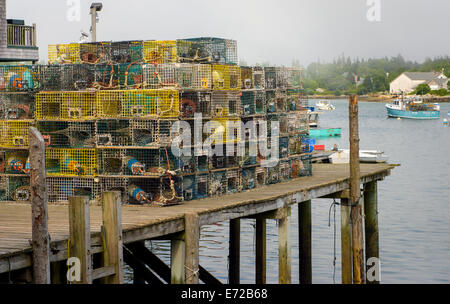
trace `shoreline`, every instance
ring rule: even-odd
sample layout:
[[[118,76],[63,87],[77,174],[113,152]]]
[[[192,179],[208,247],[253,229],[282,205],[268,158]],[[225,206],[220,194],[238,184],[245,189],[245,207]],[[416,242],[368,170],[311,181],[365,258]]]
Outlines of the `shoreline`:
[[[390,96],[383,95],[381,96],[375,96],[362,95],[358,96],[359,101],[372,102],[380,102],[384,103],[386,102],[390,102],[394,100],[395,99]],[[422,98],[427,102],[434,103],[450,103],[450,96],[436,97],[426,96]],[[335,95],[308,95],[308,99],[323,99],[327,100],[332,99],[348,99],[350,95],[333,96]]]

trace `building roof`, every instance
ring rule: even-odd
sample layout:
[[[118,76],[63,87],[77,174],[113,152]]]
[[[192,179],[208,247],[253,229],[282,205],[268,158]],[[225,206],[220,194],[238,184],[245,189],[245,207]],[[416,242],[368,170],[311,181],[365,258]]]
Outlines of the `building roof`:
[[[404,72],[404,74],[412,80],[419,81],[426,81],[428,82],[434,79],[438,76],[436,73],[432,72]]]

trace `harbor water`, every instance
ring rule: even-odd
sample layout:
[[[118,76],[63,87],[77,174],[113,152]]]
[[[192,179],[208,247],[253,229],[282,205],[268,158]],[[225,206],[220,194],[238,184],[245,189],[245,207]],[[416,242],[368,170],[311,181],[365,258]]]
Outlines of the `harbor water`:
[[[443,121],[450,109],[450,104],[441,104],[441,119],[426,121],[388,118],[384,103],[359,102],[360,149],[378,149],[384,151],[389,157],[389,162],[402,165],[393,170],[390,177],[379,183],[378,192],[381,274],[382,283],[450,283],[450,128],[443,125]],[[312,257],[313,283],[341,283],[340,260],[340,209],[336,207],[336,214],[330,207],[333,201],[328,199],[313,200],[312,208],[313,216],[312,238],[313,242]],[[228,262],[228,223],[224,222],[202,227],[201,232],[200,264],[223,282],[227,284]],[[341,148],[348,148],[348,100],[330,100],[336,107],[335,111],[325,112],[320,116],[319,125],[323,128],[342,128],[342,137],[318,140],[317,144],[323,144],[330,150],[335,143]],[[255,283],[255,222],[251,220],[241,220],[241,283]],[[278,253],[276,220],[267,220],[267,283],[278,283]],[[292,282],[298,284],[298,245],[297,206],[292,209],[291,225],[292,253]],[[150,241],[146,245],[170,265],[170,243],[166,241]],[[132,275],[127,271],[128,280],[131,281]],[[316,100],[310,100],[310,105],[315,105]],[[332,265],[336,251],[335,267]]]

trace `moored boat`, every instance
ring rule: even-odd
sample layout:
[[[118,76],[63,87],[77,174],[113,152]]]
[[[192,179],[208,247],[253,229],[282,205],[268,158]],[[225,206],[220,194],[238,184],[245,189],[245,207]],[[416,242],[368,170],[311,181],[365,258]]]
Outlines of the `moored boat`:
[[[316,107],[320,110],[322,110],[326,111],[335,110],[335,106],[333,105],[328,101],[319,101],[316,105]]]
[[[400,99],[394,100],[394,102],[390,104],[386,104],[387,114],[390,117],[400,118],[419,119],[440,119],[440,108],[439,104],[435,103],[433,104],[429,103],[425,103],[420,99],[416,98],[412,99],[404,99]]]
[[[309,136],[314,138],[333,137],[340,137],[341,135],[341,128],[329,128],[327,129],[310,129],[309,132]]]
[[[384,155],[384,152],[375,150],[360,150],[359,155],[359,159],[361,163],[384,163],[388,160],[388,156]],[[350,161],[350,150],[346,149],[341,149],[343,150],[339,150],[331,155],[329,157],[330,162],[334,164],[348,164]]]

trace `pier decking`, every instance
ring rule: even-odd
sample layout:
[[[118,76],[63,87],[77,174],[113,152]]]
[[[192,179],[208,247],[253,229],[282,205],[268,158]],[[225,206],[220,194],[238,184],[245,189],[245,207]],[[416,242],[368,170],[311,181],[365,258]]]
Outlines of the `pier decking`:
[[[201,200],[186,202],[180,205],[165,208],[142,206],[122,206],[123,243],[126,244],[151,239],[168,237],[185,229],[185,214],[194,213],[198,214],[200,226],[223,221],[254,216],[313,199],[327,196],[349,189],[349,165],[314,164],[314,176],[295,179],[290,181],[245,192],[219,197],[213,197]],[[1,203],[0,208],[0,274],[30,267],[32,263],[30,242],[32,229],[31,224],[31,206],[24,204]],[[69,218],[68,205],[49,205],[49,231],[51,239],[51,262],[67,260],[67,249],[69,234]],[[102,222],[102,207],[93,204],[90,208],[91,244],[91,253],[97,253],[103,251],[100,233]],[[393,166],[386,164],[361,164],[361,184],[379,181],[389,175]]]

